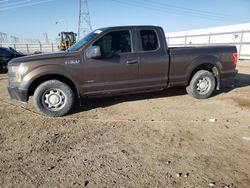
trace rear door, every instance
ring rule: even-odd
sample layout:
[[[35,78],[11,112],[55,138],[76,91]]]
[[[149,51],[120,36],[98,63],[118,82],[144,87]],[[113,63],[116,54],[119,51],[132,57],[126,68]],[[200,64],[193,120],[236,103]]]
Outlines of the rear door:
[[[133,48],[132,41],[133,39],[132,34],[132,30],[128,30],[124,30],[112,31],[107,33],[102,37],[91,45],[98,45],[101,49],[102,57],[97,59],[89,59],[84,62],[83,77],[84,80],[83,85],[83,93],[86,94],[104,93],[111,92],[118,92],[126,90],[130,90],[134,87],[135,83],[138,78],[138,57]]]
[[[166,86],[168,81],[169,59],[169,55],[168,55],[166,43],[163,31],[160,29],[151,28],[148,28],[144,29],[137,29],[137,34],[139,41],[138,40],[139,47],[138,51],[139,63],[139,74],[138,76],[142,86],[147,87],[164,87]]]

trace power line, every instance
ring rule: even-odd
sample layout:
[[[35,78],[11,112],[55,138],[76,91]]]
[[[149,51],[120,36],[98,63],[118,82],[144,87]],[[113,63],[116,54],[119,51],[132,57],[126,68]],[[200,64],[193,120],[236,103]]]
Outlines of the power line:
[[[52,1],[54,0],[41,0],[36,2],[24,3],[19,5],[15,5],[2,8],[0,6],[0,11],[2,11],[18,8],[32,6],[44,3],[47,3]]]
[[[169,10],[165,8],[160,6],[156,6],[150,5],[144,3],[140,3],[128,1],[125,2],[121,0],[111,0],[120,4],[121,4],[130,6],[140,8],[151,10],[166,13],[164,14],[175,15],[183,15],[199,18],[204,18],[204,14],[203,16],[192,13],[188,13],[180,11],[177,11]],[[212,17],[208,18],[214,20],[219,21],[217,20],[222,21],[217,18],[210,18]],[[207,19],[207,16],[206,17]]]
[[[11,7],[9,6],[14,6],[27,3],[31,2],[33,0],[25,0],[21,1],[15,2],[10,2],[5,4],[5,3],[1,5],[0,4],[0,8]]]
[[[226,19],[225,17],[213,15],[212,14],[210,15],[196,12],[196,13],[185,10],[178,10],[164,6],[150,3],[140,2],[132,0],[128,0],[125,2],[121,0],[111,0],[120,4],[131,6],[139,8],[142,8],[150,10],[162,12],[166,14],[175,15],[182,15],[189,16],[202,19],[207,19],[217,21],[222,21]]]
[[[0,0],[0,3],[8,2],[10,0]]]
[[[244,17],[235,15],[223,14],[218,14],[217,12],[213,12],[204,10],[193,9],[179,6],[174,5],[163,2],[159,3],[161,2],[157,2],[150,0],[144,0],[144,2],[149,2],[153,4],[159,4],[166,7],[171,8],[178,10],[190,11],[191,12],[195,13],[199,13],[210,16],[213,15],[211,16],[216,16],[226,18],[233,18],[238,17],[236,18],[250,19],[250,17]]]

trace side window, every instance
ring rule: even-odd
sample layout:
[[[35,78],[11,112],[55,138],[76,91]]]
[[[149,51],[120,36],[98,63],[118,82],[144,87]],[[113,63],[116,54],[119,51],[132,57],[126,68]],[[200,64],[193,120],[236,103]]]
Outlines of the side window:
[[[104,58],[109,58],[120,53],[126,53],[131,52],[131,38],[130,33],[127,29],[126,31],[119,31],[111,32],[107,34],[93,44],[93,45],[97,45],[100,46],[103,59]]]
[[[142,46],[142,50],[145,51],[149,51],[156,50],[159,46],[157,36],[154,30],[141,30],[140,33]]]

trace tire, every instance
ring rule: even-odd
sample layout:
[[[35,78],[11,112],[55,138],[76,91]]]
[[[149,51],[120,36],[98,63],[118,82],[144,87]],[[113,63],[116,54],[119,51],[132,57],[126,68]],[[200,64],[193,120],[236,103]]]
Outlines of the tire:
[[[213,93],[215,89],[216,83],[216,82],[215,78],[211,72],[205,70],[201,70],[197,72],[196,72],[192,78],[189,85],[186,88],[187,93],[197,99],[205,99],[210,97]]]
[[[48,80],[50,81],[46,81],[38,86],[35,91],[33,97],[33,101],[34,105],[38,112],[46,116],[55,117],[59,117],[68,114],[72,109],[74,105],[74,95],[72,89],[66,84],[60,81],[56,80]]]

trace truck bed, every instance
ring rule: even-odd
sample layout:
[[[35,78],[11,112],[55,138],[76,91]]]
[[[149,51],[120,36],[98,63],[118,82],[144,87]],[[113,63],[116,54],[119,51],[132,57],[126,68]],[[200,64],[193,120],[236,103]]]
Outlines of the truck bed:
[[[212,64],[217,66],[220,71],[220,75],[222,79],[229,77],[235,76],[235,69],[236,65],[233,62],[232,56],[232,52],[237,51],[235,46],[205,46],[203,47],[172,47],[168,48],[170,56],[170,60],[171,64],[170,63],[169,78],[169,87],[180,85],[187,85],[189,81],[190,76],[194,70],[194,67],[198,67],[200,63],[201,64],[207,63],[207,65]]]

